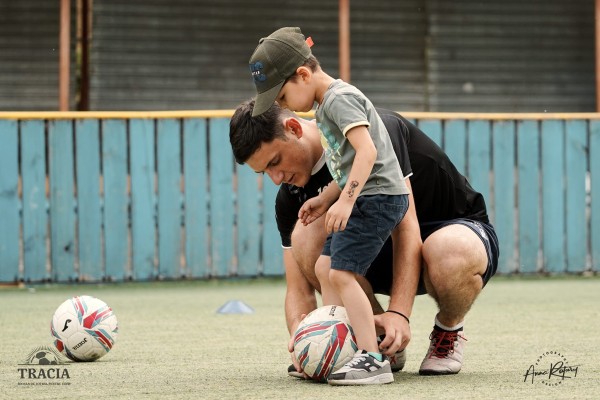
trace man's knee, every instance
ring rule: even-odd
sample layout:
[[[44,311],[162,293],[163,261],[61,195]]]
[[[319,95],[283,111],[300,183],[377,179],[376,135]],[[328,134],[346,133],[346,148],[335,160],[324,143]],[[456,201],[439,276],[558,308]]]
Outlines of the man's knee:
[[[298,222],[295,227],[291,235],[292,251],[294,258],[301,269],[305,271],[313,270],[318,259],[322,251],[326,236],[325,230],[322,225],[322,219],[319,219],[311,224],[305,226]]]
[[[450,225],[439,230],[429,236],[423,245],[422,251],[425,271],[424,276],[427,285],[436,287],[454,282],[458,279],[466,281],[476,275],[484,275],[487,265],[487,253],[482,242],[476,234],[466,226],[460,225]]]

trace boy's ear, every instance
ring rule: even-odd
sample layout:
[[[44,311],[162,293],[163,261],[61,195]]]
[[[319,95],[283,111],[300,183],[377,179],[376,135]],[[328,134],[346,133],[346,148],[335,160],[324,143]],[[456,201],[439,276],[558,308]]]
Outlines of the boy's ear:
[[[311,75],[312,77],[312,72],[309,67],[303,66],[299,66],[296,71],[296,75],[300,77],[303,80],[310,79]]]

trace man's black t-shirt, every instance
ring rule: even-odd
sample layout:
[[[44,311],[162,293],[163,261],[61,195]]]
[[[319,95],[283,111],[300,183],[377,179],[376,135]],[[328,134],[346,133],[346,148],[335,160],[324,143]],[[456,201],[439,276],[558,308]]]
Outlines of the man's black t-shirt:
[[[402,170],[405,176],[411,176],[410,180],[415,201],[417,217],[421,226],[425,226],[429,222],[436,222],[460,218],[464,218],[489,223],[484,197],[472,188],[466,178],[460,174],[447,156],[440,147],[417,127],[398,114],[389,110],[377,109],[387,129]],[[331,182],[332,178],[324,162],[322,168],[313,175],[304,187],[298,187],[286,184],[281,185],[276,198],[276,218],[283,246],[288,248],[291,244],[290,237],[298,218],[297,216],[301,206],[308,199],[316,196]]]

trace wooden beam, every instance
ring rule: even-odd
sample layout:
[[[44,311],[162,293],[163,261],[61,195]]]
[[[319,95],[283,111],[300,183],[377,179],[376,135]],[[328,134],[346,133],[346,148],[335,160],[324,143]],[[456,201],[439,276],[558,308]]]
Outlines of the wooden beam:
[[[69,111],[69,99],[70,61],[70,0],[61,0],[60,7],[60,23],[59,46],[60,51],[59,58],[59,111]]]
[[[350,0],[339,0],[339,77],[346,82],[350,82],[350,28]]]

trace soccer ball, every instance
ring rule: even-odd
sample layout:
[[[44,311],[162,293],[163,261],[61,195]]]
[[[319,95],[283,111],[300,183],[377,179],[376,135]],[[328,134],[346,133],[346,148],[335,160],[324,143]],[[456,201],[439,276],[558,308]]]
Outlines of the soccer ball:
[[[93,361],[107,354],[113,346],[118,335],[118,326],[117,319],[111,308],[104,302],[97,298],[89,296],[76,296],[62,303],[55,312],[51,322],[51,333],[55,340],[54,344],[59,351],[73,361]]]
[[[318,308],[307,315],[300,323],[294,335],[294,353],[304,372],[314,380],[323,381],[332,373],[351,360],[358,349],[353,331],[350,325],[345,308],[341,306],[330,305]]]

